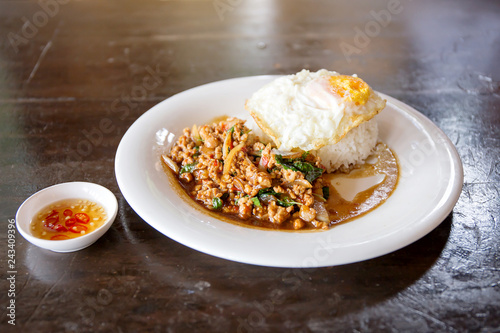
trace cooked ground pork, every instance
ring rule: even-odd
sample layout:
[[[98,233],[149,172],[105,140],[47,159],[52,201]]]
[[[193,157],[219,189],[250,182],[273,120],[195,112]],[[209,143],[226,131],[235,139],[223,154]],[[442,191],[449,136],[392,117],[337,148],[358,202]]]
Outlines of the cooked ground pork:
[[[223,121],[209,125],[195,126],[184,129],[183,134],[164,158],[178,167],[171,167],[177,174],[179,180],[190,196],[208,209],[214,210],[245,221],[252,221],[252,225],[268,226],[278,229],[309,229],[328,228],[329,221],[324,218],[320,221],[313,206],[322,205],[325,200],[322,193],[323,183],[322,175],[324,170],[319,158],[306,152],[300,152],[285,156],[276,153],[271,144],[264,144],[244,126],[244,121],[236,118],[229,118]]]

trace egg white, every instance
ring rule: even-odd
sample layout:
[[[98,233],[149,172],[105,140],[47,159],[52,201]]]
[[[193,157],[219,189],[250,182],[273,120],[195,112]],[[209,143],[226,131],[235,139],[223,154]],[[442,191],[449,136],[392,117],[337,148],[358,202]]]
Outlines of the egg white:
[[[385,101],[369,88],[369,98],[359,106],[345,96],[340,96],[332,91],[329,81],[330,77],[340,75],[339,73],[323,69],[316,72],[304,70],[294,75],[290,75],[279,78],[258,90],[246,103],[246,108],[262,130],[272,138],[280,150],[290,150],[298,148],[306,151],[318,149],[328,144],[333,144],[338,142],[353,128],[370,119],[385,107]]]

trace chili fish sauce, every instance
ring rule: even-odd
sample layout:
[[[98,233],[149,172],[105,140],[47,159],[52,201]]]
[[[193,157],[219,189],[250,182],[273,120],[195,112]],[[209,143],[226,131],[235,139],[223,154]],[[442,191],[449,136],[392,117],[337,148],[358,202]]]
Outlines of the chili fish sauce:
[[[33,218],[30,225],[31,233],[38,238],[50,240],[64,240],[79,237],[88,234],[103,225],[107,218],[106,212],[102,206],[92,201],[81,199],[68,199],[53,203],[40,210]]]

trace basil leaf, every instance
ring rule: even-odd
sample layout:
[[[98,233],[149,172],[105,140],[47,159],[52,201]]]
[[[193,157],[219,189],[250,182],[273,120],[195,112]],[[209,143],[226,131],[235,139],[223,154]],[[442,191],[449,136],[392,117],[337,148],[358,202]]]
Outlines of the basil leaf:
[[[275,159],[277,163],[277,164],[281,165],[284,169],[290,169],[294,171],[301,171],[296,168],[295,168],[293,164],[287,160],[283,159],[282,155],[277,155],[279,154],[275,155]]]
[[[283,207],[289,207],[295,205],[295,204],[302,205],[301,203],[293,201],[290,197],[283,197],[282,199],[278,199],[277,202],[277,204]]]
[[[323,174],[324,170],[320,168],[318,168],[307,162],[299,161],[294,161],[294,166],[299,170],[304,173],[305,178],[311,183]]]
[[[259,198],[264,195],[278,195],[278,193],[274,191],[272,187],[270,187],[268,188],[262,189],[258,191],[257,197],[259,197]]]
[[[302,172],[307,180],[311,183],[323,174],[324,170],[320,168],[315,167],[310,163],[302,161],[308,155],[304,152],[302,158],[287,160],[289,159],[283,159],[282,155],[275,155],[275,159],[277,164],[281,165],[284,169],[289,169],[298,172]]]
[[[329,188],[328,186],[325,186],[322,188],[323,196],[325,199],[325,200],[329,200],[328,199],[330,195]]]
[[[326,202],[326,200],[322,195],[315,193],[313,193],[313,197],[314,196],[319,200],[323,202]]]
[[[190,173],[194,170],[197,163],[198,162],[193,162],[195,163],[187,164],[180,169],[179,174],[186,173]]]
[[[262,208],[262,206],[258,198],[257,197],[253,197],[250,199],[256,207],[261,208]]]
[[[237,198],[235,200],[235,205],[237,205],[239,200],[240,199],[247,197],[249,196],[247,195],[244,196],[240,198]],[[242,194],[240,193],[242,192],[237,192],[238,195]]]
[[[294,201],[289,197],[285,195],[275,192],[272,187],[269,188],[261,189],[258,193],[256,198],[261,198],[259,199],[268,201],[268,196],[272,196],[274,200],[275,199],[276,199],[277,205],[284,207],[289,207],[298,204],[298,205],[302,205],[302,203]],[[253,197],[252,200],[254,199]]]
[[[221,199],[217,197],[215,197],[216,198],[213,198],[212,202],[213,206],[213,210],[214,209],[218,210],[221,209],[223,204]]]

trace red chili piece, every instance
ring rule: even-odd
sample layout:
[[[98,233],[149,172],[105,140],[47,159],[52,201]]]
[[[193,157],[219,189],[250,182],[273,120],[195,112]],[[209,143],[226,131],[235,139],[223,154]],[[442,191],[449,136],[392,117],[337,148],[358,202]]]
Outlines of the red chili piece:
[[[53,210],[46,218],[46,219],[59,217],[58,212],[55,210]]]
[[[64,232],[69,230],[64,226],[61,224],[57,224],[54,226],[54,230],[56,230],[58,232]]]
[[[82,225],[76,225],[71,227],[70,226],[69,231],[70,231],[74,233],[81,233],[81,231],[86,231],[87,229],[87,227]]]
[[[73,214],[72,210],[68,209],[66,209],[65,211],[64,209],[63,215],[66,216],[72,216]]]
[[[77,222],[75,218],[71,218],[67,220],[66,219],[65,224],[68,228],[69,227],[73,226]]]
[[[55,224],[59,222],[59,217],[58,215],[54,217],[46,218],[45,222],[48,224]]]
[[[85,224],[89,222],[90,220],[89,216],[85,213],[77,213],[76,212],[75,217],[77,221],[77,222]]]

